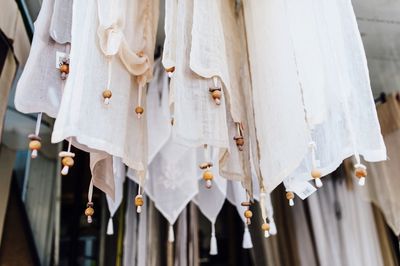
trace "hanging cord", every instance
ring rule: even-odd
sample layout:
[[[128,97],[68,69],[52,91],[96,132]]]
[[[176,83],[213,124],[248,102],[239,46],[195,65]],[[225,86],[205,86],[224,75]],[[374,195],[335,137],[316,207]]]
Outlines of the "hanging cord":
[[[102,94],[104,104],[107,105],[110,103],[112,95],[111,87],[112,71],[112,56],[108,57],[108,61],[107,64],[108,68],[107,85]]]
[[[251,219],[253,215],[252,211],[250,209],[251,203],[249,194],[246,190],[246,201],[241,203],[241,206],[245,207],[246,209],[244,213],[245,221],[246,219],[246,224],[249,225],[251,224]]]
[[[88,194],[88,200],[87,207],[85,211],[85,215],[87,216],[87,221],[89,224],[93,222],[92,216],[94,215],[93,202],[92,203],[93,187],[93,180],[92,178],[89,185]]]
[[[242,123],[238,123],[238,122],[234,124],[236,124],[236,128],[237,134],[235,137],[234,135],[234,139],[239,150],[239,151],[243,151],[244,143],[243,131],[243,127]]]
[[[355,175],[358,179],[358,185],[363,186],[365,185],[365,182],[367,174],[367,167],[361,163],[361,161],[360,156],[358,152],[355,152],[354,155],[356,160],[356,164],[354,165],[355,169]]]
[[[58,156],[62,158],[62,163],[63,167],[61,171],[62,176],[63,175],[67,175],[69,172],[70,166],[71,168],[74,164],[74,161],[75,153],[71,152],[72,141],[72,137],[71,136],[68,140],[68,147],[67,151],[61,151]]]
[[[216,76],[214,76],[213,79],[213,85],[215,85],[211,88],[209,88],[209,93],[210,91],[211,96],[214,101],[216,105],[220,105],[221,103],[222,94],[222,90],[220,85],[219,78]]]
[[[37,157],[38,156],[38,152],[41,148],[42,144],[41,143],[41,138],[39,137],[40,129],[42,118],[42,112],[40,112],[37,117],[35,129],[35,133],[34,134],[30,134],[28,137],[30,140],[29,144],[29,148],[31,151],[31,158],[33,159]]]
[[[142,207],[144,203],[142,192],[141,186],[140,183],[141,183],[140,181],[138,185],[138,189],[137,196],[135,198],[135,206],[137,207],[136,211],[138,212],[136,213],[141,213],[142,209]]]
[[[270,236],[269,229],[270,231],[270,226],[266,210],[265,204],[266,198],[266,194],[264,190],[265,189],[262,189],[260,195],[260,204],[261,214],[263,222],[261,228],[264,232],[264,237],[267,238]]]
[[[288,177],[284,183],[285,188],[286,192],[286,198],[288,201],[290,207],[294,206],[294,201],[295,195],[290,185],[290,181],[291,182],[289,178]]]
[[[110,215],[110,216],[107,226],[107,235],[113,235],[114,233],[113,217],[113,216]]]
[[[141,118],[144,111],[144,109],[141,105],[142,100],[143,88],[144,85],[143,85],[139,83],[138,90],[138,103],[136,109],[135,107],[135,111],[137,115],[138,119],[140,119]]]
[[[204,170],[202,177],[205,182],[205,184],[206,188],[210,189],[212,186],[212,181],[214,177],[214,176],[211,170],[213,164],[210,159],[210,152],[211,152],[207,144],[204,144],[204,148],[203,150],[204,154],[204,158],[205,162],[199,165],[200,169]]]
[[[218,254],[217,241],[215,233],[215,222],[214,220],[211,224],[211,231],[210,246],[210,250],[209,254],[212,255],[216,255]]]
[[[314,178],[316,187],[319,188],[323,186],[323,184],[321,180],[321,176],[322,176],[321,172],[318,168],[318,163],[316,159],[316,153],[315,155],[316,149],[316,143],[313,141],[312,140],[309,144],[309,146],[311,150],[312,163],[312,167],[311,176]]]

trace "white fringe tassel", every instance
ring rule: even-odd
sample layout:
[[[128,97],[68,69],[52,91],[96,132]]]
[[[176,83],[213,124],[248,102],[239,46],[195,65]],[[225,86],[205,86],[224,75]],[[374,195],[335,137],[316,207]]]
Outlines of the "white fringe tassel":
[[[108,222],[107,229],[107,235],[112,235],[114,234],[113,221],[112,217],[110,217]]]
[[[215,234],[215,223],[212,223],[212,227],[210,243],[210,250],[209,254],[212,255],[217,255],[218,253],[217,242]]]
[[[253,248],[253,244],[251,238],[251,236],[247,225],[246,223],[244,230],[243,240],[242,247],[245,249],[249,249]]]
[[[173,243],[175,241],[174,236],[174,232],[173,225],[171,224],[169,225],[168,238],[168,242]]]

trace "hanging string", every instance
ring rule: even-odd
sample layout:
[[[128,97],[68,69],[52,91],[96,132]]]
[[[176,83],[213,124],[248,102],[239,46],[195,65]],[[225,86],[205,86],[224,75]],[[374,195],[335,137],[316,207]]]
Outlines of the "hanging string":
[[[110,100],[112,96],[111,86],[112,70],[112,56],[108,57],[108,63],[107,61],[108,70],[107,81],[107,85],[105,89],[102,94],[104,100],[104,104],[107,105],[110,103]]]
[[[205,185],[208,189],[212,187],[212,181],[214,177],[213,173],[212,173],[211,169],[213,165],[210,159],[211,156],[210,153],[211,152],[207,144],[204,144],[204,148],[203,150],[204,154],[204,158],[205,162],[199,165],[200,169],[204,170],[203,175],[203,180],[205,181]]]
[[[221,104],[222,90],[220,85],[219,80],[217,76],[215,76],[213,78],[213,82],[214,86],[213,88],[209,88],[209,92],[210,92],[213,99],[217,106]]]
[[[135,204],[137,208],[137,210],[136,208],[137,213],[141,213],[143,204],[144,204],[143,196],[142,194],[140,182],[141,183],[140,181],[138,185],[138,189],[137,196],[135,198]]]
[[[69,171],[70,167],[74,166],[74,162],[73,158],[75,157],[75,153],[72,153],[71,150],[72,142],[72,138],[71,136],[68,140],[68,148],[66,152],[64,151],[60,152],[58,156],[62,158],[63,169],[62,167],[61,174],[63,175],[67,175]]]
[[[144,85],[141,84],[141,82],[139,82],[138,91],[138,103],[136,109],[135,107],[135,111],[137,115],[138,119],[140,119],[144,111],[144,109],[141,105],[142,99],[142,95],[143,91],[142,93],[143,87]]]
[[[365,185],[365,182],[367,174],[367,167],[361,163],[361,161],[360,156],[358,152],[354,152],[354,155],[356,160],[356,164],[354,165],[355,169],[355,175],[358,179],[358,185],[363,186]]]
[[[322,176],[321,172],[318,168],[318,163],[316,159],[316,153],[315,155],[316,149],[316,143],[313,141],[312,140],[309,144],[309,146],[311,150],[312,163],[312,167],[311,176],[314,178],[316,187],[320,188],[321,186],[322,188],[323,184],[321,180],[321,176]]]
[[[31,158],[33,159],[37,157],[38,155],[38,150],[40,150],[42,145],[41,143],[41,139],[39,136],[40,129],[42,118],[42,112],[40,112],[37,117],[35,129],[35,133],[34,134],[30,134],[28,137],[30,140],[29,144],[29,148],[31,151]]]
[[[209,254],[212,255],[217,255],[218,253],[217,242],[215,232],[215,222],[214,220],[211,224],[211,233],[210,246],[210,250]]]
[[[265,204],[266,198],[266,194],[264,190],[265,189],[262,189],[260,195],[260,204],[261,214],[263,222],[261,228],[264,232],[264,237],[267,238],[270,236],[269,229],[270,231],[270,225],[268,221],[269,221],[266,210]]]
[[[87,216],[87,221],[88,223],[92,223],[93,221],[92,217],[94,214],[93,204],[92,200],[93,190],[93,180],[92,178],[89,185],[88,194],[88,200],[87,207],[85,211],[85,215]]]

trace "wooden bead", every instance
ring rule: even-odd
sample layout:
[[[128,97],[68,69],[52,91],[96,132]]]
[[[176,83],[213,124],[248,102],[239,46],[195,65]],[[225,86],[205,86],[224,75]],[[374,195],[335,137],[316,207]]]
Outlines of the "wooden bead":
[[[175,70],[175,66],[171,66],[173,67],[167,68],[164,70],[169,73],[173,73]]]
[[[261,227],[262,230],[265,231],[269,231],[270,229],[270,225],[267,223],[263,223]]]
[[[209,166],[210,165],[206,162],[199,164],[199,168],[203,170],[208,168]]]
[[[65,64],[61,64],[60,67],[60,72],[62,73],[69,74],[69,65],[64,63]]]
[[[144,202],[142,195],[137,195],[135,198],[135,206],[143,206]]]
[[[239,147],[243,146],[244,144],[244,138],[241,136],[235,136],[234,139],[236,141],[236,145]]]
[[[251,206],[251,202],[243,202],[242,201],[241,206]]]
[[[286,191],[286,196],[287,200],[294,199],[294,193],[290,191],[288,191],[287,193]]]
[[[64,166],[72,167],[74,165],[74,161],[72,157],[64,157],[62,160],[63,167]]]
[[[362,177],[366,177],[367,175],[367,170],[363,168],[357,168],[355,171],[355,173],[356,177],[360,178]]]
[[[41,138],[37,135],[33,134],[29,134],[28,137],[30,140],[36,140],[41,141]]]
[[[94,214],[94,209],[90,206],[86,208],[85,211],[85,215],[88,216],[93,216]]]
[[[203,173],[203,179],[207,181],[208,180],[212,180],[213,178],[214,177],[212,172],[208,170],[204,172]]]
[[[217,89],[215,90],[213,90],[211,94],[212,94],[213,99],[220,99],[222,95],[221,90]]]
[[[136,113],[141,115],[141,113],[142,115],[144,111],[143,107],[139,106],[138,105],[135,109],[135,111]]]
[[[244,216],[249,219],[251,218],[253,214],[252,213],[250,210],[246,210],[244,213]]]
[[[320,170],[318,169],[314,169],[311,171],[311,175],[314,179],[321,178],[322,174]]]
[[[32,150],[39,150],[41,147],[41,142],[38,140],[31,140],[29,143],[29,148]]]
[[[102,95],[104,99],[110,99],[112,97],[112,93],[111,90],[106,89],[106,90],[103,91]]]

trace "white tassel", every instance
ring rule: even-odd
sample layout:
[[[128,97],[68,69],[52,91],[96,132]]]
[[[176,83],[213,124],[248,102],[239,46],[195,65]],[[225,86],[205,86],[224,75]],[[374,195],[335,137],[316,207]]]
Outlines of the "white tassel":
[[[36,150],[32,150],[31,154],[31,158],[34,158],[32,159],[37,158],[38,154],[38,151]]]
[[[107,235],[113,235],[114,233],[114,229],[112,217],[110,217],[108,222],[107,229]]]
[[[242,247],[245,249],[249,249],[253,248],[253,246],[250,233],[247,225],[245,225],[243,239]]]
[[[264,231],[264,237],[267,238],[271,235],[270,234],[268,230],[266,231]]]
[[[358,184],[360,186],[364,186],[365,184],[366,178],[365,177],[361,177],[360,179],[359,177]]]
[[[289,206],[292,206],[290,207],[294,206],[294,199],[290,199],[289,202]]]
[[[276,235],[277,233],[277,228],[275,223],[273,219],[270,219],[269,223],[270,225],[270,229],[269,231],[270,235]]]
[[[315,184],[317,188],[321,188],[323,185],[323,184],[320,178],[316,178],[315,180]]]
[[[211,180],[207,180],[205,185],[206,187],[206,188],[210,189],[212,186],[212,181]]]
[[[110,98],[105,98],[104,100],[104,104],[107,105],[110,103]]]
[[[173,72],[167,72],[168,77],[171,78],[173,77]]]
[[[212,255],[216,255],[218,254],[217,241],[215,234],[215,225],[216,224],[212,223],[212,229],[210,243],[210,250],[209,254]]]
[[[63,175],[67,175],[69,171],[69,167],[68,166],[64,166],[62,169],[61,174]]]
[[[137,206],[137,210],[136,208],[137,213],[141,213],[142,209],[142,207],[141,206]]]
[[[173,243],[175,241],[174,236],[174,232],[173,225],[171,224],[169,225],[168,238],[168,242]]]

